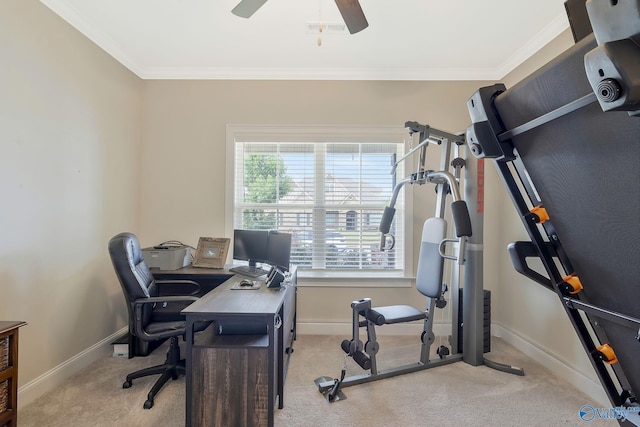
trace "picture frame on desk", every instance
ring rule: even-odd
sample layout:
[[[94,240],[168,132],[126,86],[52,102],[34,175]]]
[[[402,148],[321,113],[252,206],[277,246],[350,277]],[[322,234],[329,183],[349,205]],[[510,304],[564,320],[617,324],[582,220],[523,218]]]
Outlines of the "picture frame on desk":
[[[222,269],[224,267],[228,252],[230,243],[230,238],[224,238],[200,237],[199,240],[194,260],[192,264],[194,267],[213,268]]]

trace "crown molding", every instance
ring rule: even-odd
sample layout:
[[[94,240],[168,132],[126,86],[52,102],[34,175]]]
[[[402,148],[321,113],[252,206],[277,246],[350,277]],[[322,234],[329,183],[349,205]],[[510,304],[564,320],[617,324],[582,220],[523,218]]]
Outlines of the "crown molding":
[[[490,69],[454,69],[442,68],[438,69],[394,68],[383,69],[353,68],[264,68],[254,67],[239,68],[173,67],[152,67],[143,71],[141,78],[146,79],[197,79],[206,80],[210,79],[221,80],[390,80],[417,81],[458,80],[491,80],[495,78],[497,71]]]
[[[82,15],[67,0],[39,0],[46,6],[124,66],[143,80],[388,80],[411,81],[449,81],[500,80],[569,27],[568,20],[565,14],[559,15],[532,39],[496,68],[418,68],[408,67],[370,68],[303,68],[219,67],[146,67],[131,57],[109,36],[96,30],[96,26]]]
[[[500,66],[496,70],[496,76],[495,80],[501,80],[512,71],[557,37],[569,27],[569,22],[566,14],[560,14],[550,23],[546,26],[533,38],[512,55]]]
[[[139,77],[143,78],[144,70],[140,65],[120,48],[116,42],[103,32],[96,31],[96,26],[68,2],[64,0],[40,0],[41,3],[51,10],[58,16],[115,59],[128,69]]]

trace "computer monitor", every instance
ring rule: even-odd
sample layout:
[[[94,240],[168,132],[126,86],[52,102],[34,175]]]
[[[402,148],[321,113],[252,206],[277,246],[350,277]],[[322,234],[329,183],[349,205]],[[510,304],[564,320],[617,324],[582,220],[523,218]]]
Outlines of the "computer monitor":
[[[255,230],[235,229],[234,234],[233,258],[236,260],[248,261],[250,267],[255,267],[257,262],[268,262],[268,250],[269,230]]]
[[[291,234],[277,231],[278,230],[271,230],[269,234],[267,254],[267,261],[271,266],[278,267],[284,271],[288,271],[290,266],[291,238]]]

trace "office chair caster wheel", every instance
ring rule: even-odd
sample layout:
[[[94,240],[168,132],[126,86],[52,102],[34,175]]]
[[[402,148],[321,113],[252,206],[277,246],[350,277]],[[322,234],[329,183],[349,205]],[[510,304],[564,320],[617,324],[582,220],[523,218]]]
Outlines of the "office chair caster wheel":
[[[127,389],[125,388],[130,388],[132,386],[132,382],[128,380],[123,383],[122,388]]]
[[[144,409],[150,409],[152,408],[154,403],[153,400],[146,400],[143,406]]]

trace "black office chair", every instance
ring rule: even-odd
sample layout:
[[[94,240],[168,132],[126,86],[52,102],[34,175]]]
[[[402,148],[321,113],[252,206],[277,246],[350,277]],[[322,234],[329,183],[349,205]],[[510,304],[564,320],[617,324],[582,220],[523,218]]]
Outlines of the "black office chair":
[[[155,281],[144,259],[142,251],[135,235],[130,233],[121,233],[110,239],[108,248],[115,271],[123,290],[129,314],[129,331],[131,335],[146,342],[163,341],[170,337],[170,345],[164,364],[140,370],[127,375],[123,388],[130,388],[134,379],[149,375],[162,374],[149,393],[143,408],[150,409],[153,405],[155,396],[170,378],[175,379],[185,374],[185,361],[180,359],[180,351],[178,337],[185,335],[185,319],[179,312],[198,298],[193,296],[200,289],[196,282],[188,281],[179,281],[185,285],[190,284],[190,295],[178,295],[159,296],[160,284],[177,283],[178,281]]]

